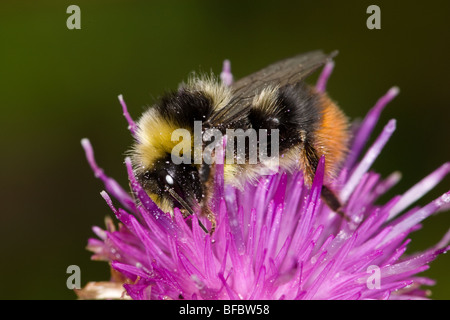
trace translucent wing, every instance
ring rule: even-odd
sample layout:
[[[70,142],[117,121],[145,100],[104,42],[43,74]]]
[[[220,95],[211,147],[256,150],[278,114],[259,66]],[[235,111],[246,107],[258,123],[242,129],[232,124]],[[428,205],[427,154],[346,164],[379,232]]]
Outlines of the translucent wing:
[[[208,122],[211,127],[228,127],[234,123],[245,120],[251,106],[251,102],[255,96],[263,89],[268,86],[276,86],[281,87],[290,84],[294,84],[301,81],[334,57],[337,53],[336,51],[329,54],[325,54],[320,51],[314,51],[302,54],[275,63],[265,68],[239,80],[232,84],[233,97],[229,104],[215,113],[210,117]]]

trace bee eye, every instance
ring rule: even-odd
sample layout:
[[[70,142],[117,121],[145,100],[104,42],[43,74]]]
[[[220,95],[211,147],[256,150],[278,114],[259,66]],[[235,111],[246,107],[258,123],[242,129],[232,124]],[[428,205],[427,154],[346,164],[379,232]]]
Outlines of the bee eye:
[[[169,187],[174,190],[177,194],[183,197],[184,196],[184,192],[183,192],[181,187],[172,175],[170,174],[165,170],[160,170],[158,173],[158,183],[161,189],[163,190],[168,187]]]
[[[158,185],[159,183],[160,187],[164,187],[167,183],[166,182],[166,176],[168,176],[168,174],[166,170],[160,170],[158,173]]]
[[[173,186],[174,185],[174,181],[173,179],[170,175],[166,175],[165,177],[165,181],[169,186]]]
[[[177,184],[172,176],[165,170],[160,170],[158,173],[158,184],[162,187],[168,186],[173,187]]]

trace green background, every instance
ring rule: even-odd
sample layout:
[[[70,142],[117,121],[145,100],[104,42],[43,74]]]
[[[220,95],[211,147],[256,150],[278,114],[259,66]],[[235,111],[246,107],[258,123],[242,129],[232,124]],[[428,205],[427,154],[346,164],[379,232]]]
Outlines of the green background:
[[[75,299],[74,293],[66,288],[67,266],[74,264],[80,266],[82,286],[89,281],[109,279],[107,263],[90,261],[90,253],[84,250],[93,225],[103,226],[103,218],[111,213],[99,194],[103,187],[100,181],[95,179],[85,159],[79,140],[87,136],[94,146],[98,163],[124,186],[128,184],[122,159],[132,140],[116,96],[123,94],[134,119],[164,91],[172,89],[193,70],[220,72],[223,59],[231,59],[234,76],[238,78],[277,60],[313,49],[340,50],[335,69],[328,86],[329,93],[352,119],[360,117],[394,84],[402,91],[383,113],[376,132],[392,117],[398,120],[397,130],[373,168],[385,176],[399,169],[404,178],[382,202],[404,191],[445,162],[450,160],[449,133],[450,98],[449,29],[450,1],[429,1],[414,5],[407,1],[110,1],[9,1],[0,3],[1,190],[0,239],[1,264],[0,299]],[[450,226],[449,212],[429,217],[420,230],[411,235],[412,240],[408,252],[423,250],[437,243]],[[441,255],[424,274],[437,280],[432,299],[450,299],[449,255]],[[381,7],[381,30],[368,30],[366,8],[373,3]],[[66,9],[71,3],[81,7],[81,30],[68,30]],[[449,189],[447,178],[417,203],[424,205]]]

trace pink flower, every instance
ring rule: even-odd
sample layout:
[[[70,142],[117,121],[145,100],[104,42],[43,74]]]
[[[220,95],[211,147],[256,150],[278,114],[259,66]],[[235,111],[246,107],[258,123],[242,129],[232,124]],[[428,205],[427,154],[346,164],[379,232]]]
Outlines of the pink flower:
[[[344,219],[323,204],[320,197],[326,159],[321,158],[311,189],[303,184],[302,172],[287,174],[283,172],[261,179],[257,185],[248,184],[242,192],[224,184],[223,167],[217,164],[213,210],[217,217],[217,228],[212,237],[201,229],[195,215],[185,220],[176,208],[173,217],[161,211],[152,201],[136,180],[129,158],[125,162],[132,191],[142,205],[136,206],[132,197],[113,179],[107,176],[96,164],[91,145],[87,139],[82,140],[88,161],[97,177],[103,181],[106,190],[100,193],[120,223],[117,230],[112,220],[107,220],[106,230],[93,227],[98,239],[89,239],[88,248],[94,253],[92,259],[109,261],[114,272],[110,283],[91,283],[79,292],[80,297],[89,298],[175,299],[421,299],[426,297],[424,286],[433,285],[433,280],[419,276],[438,255],[449,249],[450,231],[433,247],[413,255],[405,255],[409,234],[419,228],[420,222],[432,214],[449,208],[450,196],[449,191],[424,207],[407,208],[431,189],[450,171],[450,163],[446,163],[403,194],[399,195],[382,205],[376,205],[375,201],[400,180],[396,172],[385,179],[369,169],[395,130],[396,120],[389,121],[375,141],[359,160],[361,154],[382,110],[398,93],[398,88],[392,88],[378,102],[355,131],[348,158],[335,184],[350,221]],[[328,63],[319,79],[316,89],[323,91],[333,66]],[[135,125],[128,113],[124,100],[119,96],[131,131],[135,132]],[[227,62],[221,79],[233,81]]]

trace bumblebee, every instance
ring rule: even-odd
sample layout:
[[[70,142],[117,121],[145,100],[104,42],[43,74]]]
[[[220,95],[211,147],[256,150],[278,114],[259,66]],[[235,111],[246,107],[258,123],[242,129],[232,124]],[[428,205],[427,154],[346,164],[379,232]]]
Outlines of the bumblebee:
[[[302,170],[306,186],[311,184],[320,158],[323,154],[326,160],[324,186],[322,192],[322,197],[331,209],[340,212],[341,204],[330,187],[346,154],[349,137],[347,118],[334,102],[324,92],[319,92],[305,83],[305,78],[329,61],[336,53],[326,55],[320,51],[313,51],[280,61],[235,82],[228,86],[212,76],[193,76],[176,90],[165,95],[144,112],[137,124],[136,140],[130,153],[136,177],[153,201],[164,211],[173,213],[173,208],[178,207],[186,216],[198,212],[206,216],[211,223],[210,233],[215,229],[215,217],[209,208],[212,192],[214,165],[203,161],[194,163],[173,161],[173,148],[192,151],[196,148],[192,140],[186,139],[174,141],[172,135],[174,131],[181,128],[194,135],[195,123],[201,122],[201,135],[212,129],[226,135],[229,129],[255,130],[257,142],[261,139],[260,133],[277,130],[278,169],[288,172]],[[255,163],[224,163],[224,182],[242,189],[247,182],[257,181],[270,164],[259,157]],[[251,145],[250,140],[246,145],[246,153]],[[235,147],[233,158],[237,157],[238,151]],[[205,148],[205,139],[202,139],[202,147]]]

